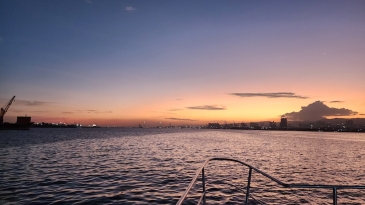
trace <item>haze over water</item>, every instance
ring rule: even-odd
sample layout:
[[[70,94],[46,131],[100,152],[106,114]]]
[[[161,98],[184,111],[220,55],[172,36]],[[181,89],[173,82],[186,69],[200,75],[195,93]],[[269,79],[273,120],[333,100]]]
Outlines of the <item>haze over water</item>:
[[[201,130],[180,129],[32,129],[28,131],[1,131],[0,136],[0,192],[1,204],[92,204],[175,204],[204,160],[211,157],[228,157],[238,159],[250,164],[285,182],[294,183],[357,185],[365,185],[364,158],[365,134],[348,133],[298,132],[270,131]],[[210,164],[207,169],[208,204],[232,204],[241,203],[244,199],[244,194],[238,189],[245,186],[248,170],[234,164],[217,162]],[[328,204],[332,202],[332,190],[283,190],[258,175],[253,174],[253,184],[254,196],[270,204],[297,204],[301,203],[320,204]],[[365,192],[356,190],[344,191],[338,190],[339,204],[365,204]],[[190,202],[195,201],[199,185],[191,194]]]

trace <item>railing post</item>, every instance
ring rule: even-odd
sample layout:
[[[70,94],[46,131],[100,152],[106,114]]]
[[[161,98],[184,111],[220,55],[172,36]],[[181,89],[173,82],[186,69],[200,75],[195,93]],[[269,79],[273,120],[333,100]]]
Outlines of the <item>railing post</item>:
[[[333,205],[337,205],[337,188],[333,188]]]
[[[250,187],[251,178],[252,172],[252,168],[250,166],[249,170],[249,173],[247,185],[246,197],[245,202],[246,205],[248,204],[249,195]]]
[[[203,192],[203,204],[205,205],[206,204],[206,200],[205,193],[206,193],[205,186],[205,179],[204,168],[203,166],[202,173],[202,178]]]

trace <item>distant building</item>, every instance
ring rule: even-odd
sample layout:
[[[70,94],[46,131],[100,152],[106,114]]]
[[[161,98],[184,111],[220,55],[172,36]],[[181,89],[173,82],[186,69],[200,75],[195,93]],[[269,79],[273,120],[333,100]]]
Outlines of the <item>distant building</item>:
[[[245,123],[241,122],[243,123],[240,123],[240,127],[243,128],[247,128],[248,127]]]
[[[15,123],[20,124],[30,124],[31,122],[31,117],[26,117],[28,116],[22,117],[23,116],[18,116],[17,118],[17,122]]]
[[[208,124],[207,128],[212,129],[220,129],[221,127],[219,123],[208,123]]]
[[[287,128],[288,124],[287,126],[287,118],[286,117],[282,117],[281,120],[280,124],[280,128]]]
[[[258,123],[254,122],[250,122],[250,128],[253,129],[261,129],[260,125]]]
[[[317,129],[318,128],[325,127],[325,122],[321,121],[317,121],[316,124]]]
[[[354,127],[354,123],[353,120],[349,119],[350,120],[346,120],[345,126],[347,127],[345,128],[350,128]]]
[[[269,123],[269,127],[271,128],[275,128],[273,129],[277,128],[277,126],[275,122],[273,121]]]
[[[304,123],[299,123],[298,127],[301,128],[311,128],[311,124],[303,122]]]

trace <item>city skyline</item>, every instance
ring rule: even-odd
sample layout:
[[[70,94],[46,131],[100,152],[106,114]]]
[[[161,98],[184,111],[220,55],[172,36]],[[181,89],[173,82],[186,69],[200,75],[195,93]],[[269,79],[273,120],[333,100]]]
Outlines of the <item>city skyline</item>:
[[[152,125],[163,123],[200,125],[210,122],[236,122],[279,121],[281,115],[285,115],[291,120],[317,120],[322,117],[364,118],[365,114],[365,66],[365,1],[304,1],[250,1],[234,2],[212,1],[157,2],[135,1],[111,1],[82,0],[73,2],[55,1],[1,1],[0,6],[0,65],[2,73],[0,77],[0,102],[2,107],[12,96],[17,95],[4,120],[15,122],[16,116],[29,115],[34,122],[63,122],[89,124],[129,126],[146,122]]]

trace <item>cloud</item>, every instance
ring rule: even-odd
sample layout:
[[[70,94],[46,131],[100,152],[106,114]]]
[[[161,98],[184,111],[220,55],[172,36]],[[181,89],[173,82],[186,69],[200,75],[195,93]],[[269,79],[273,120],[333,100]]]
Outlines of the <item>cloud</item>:
[[[92,4],[91,0],[85,0],[85,3]]]
[[[28,110],[24,110],[12,109],[11,111],[15,113],[48,113],[51,111],[40,111]]]
[[[301,110],[298,112],[294,112],[283,114],[286,116],[291,120],[312,121],[319,120],[327,117],[328,116],[350,116],[358,114],[359,113],[345,108],[331,108],[324,104],[324,103],[320,101],[316,101],[306,106],[302,106]]]
[[[64,114],[73,114],[75,112],[61,112]]]
[[[274,93],[229,93],[229,95],[234,95],[240,97],[259,97],[276,98],[295,98],[302,99],[306,99],[309,97],[298,95],[294,94],[296,93],[288,92],[276,92]]]
[[[2,39],[4,38],[0,37],[0,43],[4,40]]]
[[[77,112],[82,113],[86,113],[84,112],[89,113],[112,113],[112,111],[103,111],[90,109],[88,110],[74,110]]]
[[[365,115],[365,113],[360,113],[362,114],[358,114],[361,115]]]
[[[173,120],[186,121],[198,121],[196,120],[189,119],[177,118],[164,118],[166,119]]]
[[[13,105],[16,104],[16,105],[25,106],[46,106],[54,103],[50,102],[40,101],[38,101],[19,100],[18,100],[19,99],[16,99],[16,97],[13,103]],[[0,103],[4,103],[6,104],[8,103],[10,99],[6,99],[2,98],[0,99]]]
[[[195,106],[187,107],[185,108],[190,109],[205,110],[225,110],[227,109],[223,106],[222,108],[222,106],[212,105],[205,105],[201,106]]]
[[[176,99],[177,101],[181,101],[183,99]]]
[[[124,10],[128,11],[132,11],[136,10],[134,7],[128,6],[124,8],[126,9]]]
[[[184,109],[182,109],[170,109],[167,111],[180,111]]]
[[[33,101],[19,100],[15,100],[14,104],[26,106],[45,106],[53,103],[50,102],[40,101]]]
[[[345,101],[330,101],[330,103],[343,103]]]

